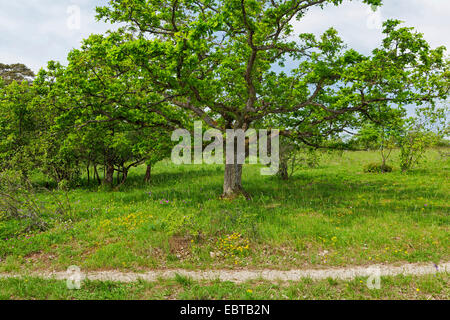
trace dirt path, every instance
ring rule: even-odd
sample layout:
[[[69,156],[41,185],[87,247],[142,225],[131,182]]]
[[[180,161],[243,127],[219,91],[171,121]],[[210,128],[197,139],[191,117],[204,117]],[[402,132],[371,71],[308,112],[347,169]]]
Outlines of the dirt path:
[[[141,279],[145,281],[154,282],[161,278],[166,279],[173,278],[177,274],[189,277],[195,280],[213,280],[230,281],[238,283],[244,282],[249,280],[286,281],[294,281],[304,278],[310,278],[316,280],[331,278],[337,279],[348,280],[357,277],[364,277],[376,275],[384,276],[407,275],[421,275],[450,272],[450,261],[439,265],[431,264],[408,264],[399,266],[383,265],[375,265],[368,267],[333,268],[327,269],[313,269],[282,271],[272,270],[222,270],[200,271],[175,270],[157,271],[152,271],[144,273],[125,273],[113,271],[89,272],[85,274],[81,273],[67,272],[53,272],[33,273],[28,275],[49,279],[55,279],[59,280],[74,279],[72,275],[77,275],[84,279],[104,281],[127,282],[133,282]],[[10,274],[0,274],[0,278],[22,277],[24,275]]]

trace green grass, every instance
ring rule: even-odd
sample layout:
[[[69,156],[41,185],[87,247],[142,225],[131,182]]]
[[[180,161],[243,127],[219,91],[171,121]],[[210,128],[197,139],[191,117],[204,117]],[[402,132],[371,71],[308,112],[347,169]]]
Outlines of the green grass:
[[[16,236],[22,227],[17,221],[0,221],[0,272],[19,272],[37,270],[65,270],[72,265],[78,265],[83,271],[115,269],[125,271],[173,268],[200,269],[223,268],[270,268],[279,269],[412,262],[449,261],[449,161],[440,158],[436,150],[429,150],[427,162],[407,173],[401,173],[396,167],[392,173],[380,174],[368,174],[363,172],[364,165],[379,160],[379,155],[373,152],[345,152],[342,157],[334,154],[325,157],[319,168],[301,170],[288,182],[260,175],[258,166],[245,166],[243,184],[254,200],[237,199],[230,201],[220,199],[223,180],[223,166],[176,166],[168,162],[162,162],[155,167],[151,186],[143,183],[144,167],[131,171],[128,183],[119,191],[110,191],[92,186],[73,190],[68,193],[72,209],[71,215],[54,221],[50,230]],[[41,194],[42,200],[51,201],[47,195]]]
[[[130,299],[137,300],[141,299],[152,300],[173,299],[200,300],[285,300],[372,299],[416,299],[420,300],[439,299],[448,299],[450,292],[450,278],[448,274],[439,274],[426,276],[408,276],[382,277],[380,289],[368,289],[365,278],[358,278],[351,281],[328,280],[318,281],[307,279],[297,282],[282,282],[272,283],[261,281],[255,281],[239,284],[218,281],[208,282],[199,282],[180,277],[170,280],[161,280],[153,283],[140,281],[132,283],[121,283],[90,281],[84,282],[79,290],[68,290],[65,281],[45,280],[38,278],[8,279],[0,279],[0,299],[40,299],[77,300],[90,299],[111,299],[115,300]]]

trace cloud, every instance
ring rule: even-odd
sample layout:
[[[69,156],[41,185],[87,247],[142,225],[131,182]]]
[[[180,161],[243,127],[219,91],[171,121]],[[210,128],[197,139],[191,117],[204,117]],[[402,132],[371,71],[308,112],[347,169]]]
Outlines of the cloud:
[[[370,6],[364,4],[360,1],[344,2],[344,4],[338,7],[327,5],[323,10],[319,8],[314,8],[300,21],[295,21],[295,29],[296,33],[304,32],[309,33],[320,34],[331,27],[337,29],[340,35],[348,45],[350,47],[367,54],[380,45],[383,37],[380,28],[376,28],[378,23],[390,19],[397,19],[405,22],[403,25],[413,27],[418,31],[424,34],[425,39],[434,47],[444,45],[450,50],[450,39],[448,35],[450,32],[450,19],[447,18],[450,11],[450,1],[438,0],[384,0],[384,5],[375,12],[371,10]]]
[[[56,60],[65,63],[68,52],[73,48],[79,47],[83,39],[94,33],[103,33],[112,26],[95,20],[95,6],[104,4],[107,0],[99,1],[77,0],[61,0],[57,2],[53,0],[25,0],[5,1],[1,0],[0,5],[0,61],[4,63],[15,63],[20,62],[26,64],[35,71],[45,66],[49,60]],[[79,7],[80,19],[79,29],[71,29],[68,22],[73,15],[67,9],[72,6]]]
[[[57,60],[65,63],[68,52],[72,49],[80,46],[82,39],[86,38],[93,33],[102,33],[109,29],[111,25],[95,21],[95,7],[106,4],[106,0],[93,1],[89,0],[0,0],[0,62],[7,63],[22,62],[29,66],[36,72],[50,60]],[[309,32],[320,34],[331,26],[335,27],[348,45],[364,53],[368,53],[380,44],[382,37],[381,30],[374,28],[373,14],[368,6],[359,1],[347,1],[340,7],[328,6],[323,10],[315,8],[310,11],[305,18],[295,24],[295,32]],[[397,18],[406,21],[406,25],[412,26],[424,34],[426,39],[434,46],[445,45],[450,49],[450,20],[448,16],[450,9],[450,0],[385,0],[384,5],[377,14],[384,20],[391,18]],[[68,12],[68,8],[73,5],[80,7],[80,30],[71,30],[68,26],[68,20],[71,16]]]

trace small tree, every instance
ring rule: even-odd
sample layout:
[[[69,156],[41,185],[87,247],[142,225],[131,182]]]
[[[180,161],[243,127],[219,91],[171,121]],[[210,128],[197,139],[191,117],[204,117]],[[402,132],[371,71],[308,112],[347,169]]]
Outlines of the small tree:
[[[407,171],[422,161],[425,155],[426,150],[437,144],[445,134],[448,124],[446,120],[446,116],[447,108],[439,108],[437,109],[432,106],[417,108],[415,117],[411,117],[406,120],[401,131],[400,132],[397,137],[397,142],[400,149],[400,167],[402,171]]]
[[[393,151],[397,146],[396,136],[399,132],[399,128],[394,126],[390,126],[383,124],[378,125],[373,123],[370,123],[361,128],[356,138],[356,143],[360,145],[363,149],[376,150],[380,152],[382,162],[380,166],[385,167]]]
[[[323,156],[323,151],[317,148],[305,145],[291,138],[282,136],[284,137],[280,137],[280,148],[279,152],[280,156],[280,165],[278,174],[282,180],[288,180],[297,171],[302,167],[315,168],[320,164],[321,157]],[[330,144],[330,150],[337,146]]]
[[[284,180],[288,180],[293,174],[298,164],[298,157],[299,147],[294,140],[287,137],[281,137],[280,142],[280,148],[279,152],[280,158],[280,165],[278,175]]]

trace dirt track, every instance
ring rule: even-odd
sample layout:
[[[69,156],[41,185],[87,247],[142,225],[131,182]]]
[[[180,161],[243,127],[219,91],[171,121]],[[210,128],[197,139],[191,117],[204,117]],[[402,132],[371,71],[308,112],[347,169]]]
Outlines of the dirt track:
[[[140,279],[152,282],[162,278],[165,279],[173,278],[177,274],[192,278],[194,280],[214,280],[229,281],[239,283],[251,280],[284,281],[295,281],[304,278],[310,278],[316,280],[331,278],[346,280],[358,277],[366,277],[374,275],[386,276],[405,275],[422,275],[439,273],[444,272],[450,272],[450,261],[439,265],[431,264],[408,264],[399,266],[383,265],[373,265],[369,267],[350,267],[346,268],[312,269],[283,271],[273,270],[223,270],[195,271],[179,270],[151,271],[144,273],[125,273],[114,271],[91,272],[78,274],[83,279],[104,281],[127,282],[133,282]],[[62,280],[71,279],[79,279],[73,277],[74,273],[66,272],[43,272],[27,274],[30,276],[52,279]],[[21,277],[25,275],[11,274],[0,274],[0,278]]]

